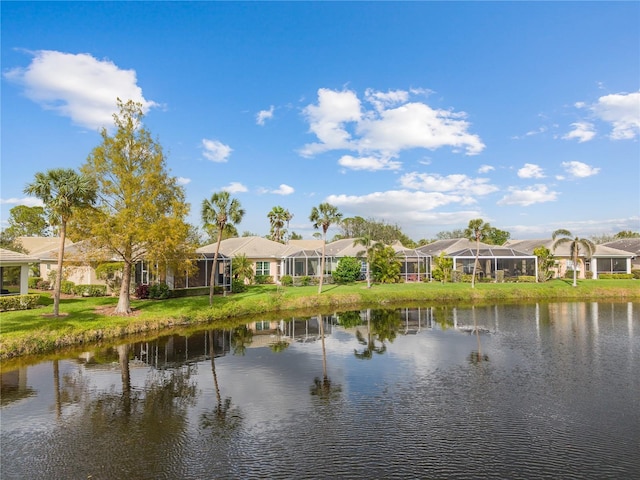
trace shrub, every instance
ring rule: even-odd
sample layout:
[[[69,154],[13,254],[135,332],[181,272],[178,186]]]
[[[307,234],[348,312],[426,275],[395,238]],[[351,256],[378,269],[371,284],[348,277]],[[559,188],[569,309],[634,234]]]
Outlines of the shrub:
[[[362,267],[362,262],[354,257],[346,256],[340,259],[336,268],[332,275],[333,280],[337,283],[351,283],[356,281],[360,275]]]
[[[51,282],[47,280],[41,280],[37,282],[36,287],[37,289],[42,290],[50,290],[51,288]]]
[[[254,278],[255,283],[258,284],[273,284],[274,282],[273,277],[269,275],[256,275]]]
[[[282,285],[285,286],[292,286],[293,284],[293,280],[292,276],[288,275],[283,275],[280,280]]]
[[[232,292],[237,293],[245,292],[247,290],[247,286],[244,282],[244,280],[238,279],[234,279],[232,282]]]
[[[74,291],[75,283],[71,281],[65,280],[63,280],[61,284],[61,293],[69,295],[73,295],[75,293]]]
[[[598,276],[598,278],[603,279],[631,279],[635,278],[633,274],[607,274],[603,273]]]
[[[0,311],[17,310],[25,310],[29,309],[34,308],[39,305],[40,295],[32,294],[27,295],[16,295],[12,296],[0,297]]]
[[[311,277],[307,276],[302,276],[298,278],[298,284],[301,286],[307,286],[311,285]]]
[[[98,285],[82,284],[74,286],[74,291],[75,295],[86,297],[96,297],[105,296],[107,291],[107,285]]]
[[[503,283],[505,279],[504,272],[503,270],[496,270],[495,275],[495,281],[498,283]]]
[[[635,269],[631,270],[631,275],[636,279],[640,279],[640,269]]]
[[[42,281],[43,280],[42,277],[29,277],[28,280],[28,288],[31,289],[37,289],[38,287],[38,283]]]
[[[536,281],[536,276],[521,275],[515,278],[518,283],[535,283]]]
[[[148,290],[148,298],[157,300],[170,298],[171,294],[169,287],[166,283],[158,283],[150,286]]]
[[[135,294],[136,298],[141,299],[148,299],[149,297],[149,286],[145,284],[138,284],[135,290]]]

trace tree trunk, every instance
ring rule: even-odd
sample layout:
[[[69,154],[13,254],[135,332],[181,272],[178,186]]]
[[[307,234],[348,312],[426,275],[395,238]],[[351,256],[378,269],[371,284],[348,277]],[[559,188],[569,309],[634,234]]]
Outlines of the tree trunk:
[[[57,264],[57,270],[54,287],[54,300],[53,315],[57,317],[59,314],[59,307],[60,301],[63,263],[64,249],[66,234],[66,220],[63,219],[61,223],[60,236],[60,244],[58,253]]]
[[[475,283],[476,269],[478,261],[479,255],[479,240],[478,238],[476,239],[477,243],[476,256],[474,260],[474,263],[472,276],[471,287],[473,288],[475,287]]]
[[[322,289],[324,273],[325,265],[325,257],[326,235],[326,231],[323,235],[323,243],[322,250],[321,267],[318,294],[322,294]]]
[[[120,290],[119,299],[115,311],[116,314],[123,314],[127,315],[131,313],[129,292],[130,288],[131,280],[131,264],[129,261],[125,261],[124,265],[122,283]]]
[[[219,253],[220,243],[221,245],[223,227],[219,229],[218,238],[216,249],[214,256],[210,279],[209,302],[209,306],[211,307],[213,303],[213,299],[215,282],[217,275],[217,260]]]

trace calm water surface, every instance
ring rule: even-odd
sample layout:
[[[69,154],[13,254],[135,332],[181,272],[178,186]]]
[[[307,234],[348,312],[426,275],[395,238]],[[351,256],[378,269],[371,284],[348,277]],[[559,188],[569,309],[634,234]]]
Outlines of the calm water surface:
[[[88,351],[80,355],[2,372],[1,443],[1,478],[8,479],[268,479],[365,478],[640,479],[640,303],[604,303],[600,302],[457,308],[429,308],[355,312],[291,320],[254,322],[231,331],[201,331],[189,337],[169,336],[142,343]]]

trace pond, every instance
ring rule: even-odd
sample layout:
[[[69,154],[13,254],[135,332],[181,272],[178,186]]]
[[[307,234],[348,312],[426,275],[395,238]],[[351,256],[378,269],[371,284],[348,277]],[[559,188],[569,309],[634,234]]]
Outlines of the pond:
[[[93,348],[67,359],[50,360],[2,373],[1,420],[1,478],[6,479],[163,479],[476,478],[514,479],[601,478],[640,478],[640,303],[598,303],[499,305],[487,307],[434,307],[358,311],[277,321],[256,320],[231,331],[202,330],[187,337],[175,335],[107,348]]]

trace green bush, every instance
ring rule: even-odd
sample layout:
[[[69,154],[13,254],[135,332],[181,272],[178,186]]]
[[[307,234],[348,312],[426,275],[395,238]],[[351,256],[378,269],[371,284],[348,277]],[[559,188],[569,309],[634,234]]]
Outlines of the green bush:
[[[38,287],[38,283],[42,281],[43,280],[42,277],[29,277],[28,280],[28,288],[31,289],[37,289]]]
[[[535,283],[536,281],[536,276],[521,275],[515,278],[518,283]]]
[[[281,280],[281,285],[286,286],[292,286],[293,284],[293,280],[292,276],[288,275],[285,275],[281,277],[280,282]]]
[[[298,277],[297,282],[298,285],[301,286],[307,286],[311,285],[311,277],[307,276],[300,276],[302,277]]]
[[[599,274],[598,277],[600,279],[631,279],[635,278],[633,274],[608,274],[602,273],[604,274]]]
[[[37,289],[42,290],[50,290],[51,288],[51,282],[47,280],[41,280],[37,282],[36,287]]]
[[[61,293],[69,295],[71,295],[75,294],[74,287],[75,287],[75,283],[71,281],[65,280],[63,280],[61,286]]]
[[[254,278],[255,283],[260,285],[261,284],[273,284],[274,282],[273,277],[269,275],[256,275]]]
[[[107,291],[107,285],[96,285],[82,284],[74,286],[74,294],[79,296],[88,297],[96,297],[105,296]]]
[[[35,308],[39,303],[40,299],[40,295],[34,294],[27,295],[20,295],[6,296],[0,297],[0,311],[19,310],[25,310]]]
[[[158,283],[150,286],[149,289],[149,298],[159,300],[166,299],[171,297],[171,292],[168,285],[165,283]]]
[[[247,286],[244,282],[244,280],[238,279],[234,279],[232,282],[232,292],[237,293],[245,292],[247,290]]]
[[[360,275],[362,267],[362,262],[355,257],[345,256],[340,259],[334,272],[332,272],[332,277],[335,282],[340,284],[351,283],[355,282]]]
[[[632,269],[631,271],[631,275],[636,279],[640,279],[640,269]]]

